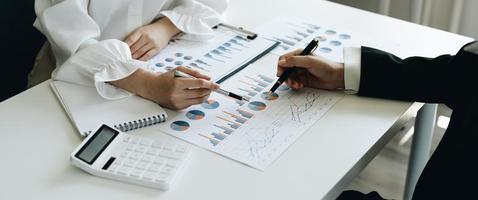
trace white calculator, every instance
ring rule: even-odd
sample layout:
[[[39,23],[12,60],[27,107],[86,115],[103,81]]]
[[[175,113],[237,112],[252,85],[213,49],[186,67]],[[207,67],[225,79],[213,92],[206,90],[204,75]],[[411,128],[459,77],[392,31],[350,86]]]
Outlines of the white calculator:
[[[184,162],[189,150],[188,147],[169,141],[154,140],[121,132],[106,125],[102,125],[95,133],[89,134],[86,138],[75,150],[71,155],[71,162],[76,166],[94,175],[98,176],[165,190],[168,190],[170,186]]]

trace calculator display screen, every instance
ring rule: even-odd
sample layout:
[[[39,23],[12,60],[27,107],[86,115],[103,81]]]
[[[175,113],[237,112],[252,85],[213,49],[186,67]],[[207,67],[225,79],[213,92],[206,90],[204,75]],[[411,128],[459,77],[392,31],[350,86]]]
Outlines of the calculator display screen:
[[[92,164],[106,148],[116,136],[118,133],[117,131],[105,125],[103,125],[85,144],[75,155],[78,158],[89,164]]]

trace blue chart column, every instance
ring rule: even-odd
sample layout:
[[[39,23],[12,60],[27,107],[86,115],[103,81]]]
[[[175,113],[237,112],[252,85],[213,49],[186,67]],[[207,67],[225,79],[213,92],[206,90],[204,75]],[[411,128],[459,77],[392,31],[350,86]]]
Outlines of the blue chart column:
[[[426,104],[418,111],[417,116],[415,123],[415,129],[411,149],[410,155],[407,175],[405,187],[404,198],[406,200],[412,199],[414,189],[419,177],[429,158],[431,145],[435,124],[436,115],[437,109],[437,104]]]

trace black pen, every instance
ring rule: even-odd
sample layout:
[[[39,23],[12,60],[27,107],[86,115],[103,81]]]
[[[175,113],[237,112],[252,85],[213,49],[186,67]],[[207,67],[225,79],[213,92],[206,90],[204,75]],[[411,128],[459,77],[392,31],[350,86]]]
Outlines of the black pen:
[[[236,94],[219,88],[220,89],[213,90],[213,91],[226,96],[231,97],[238,100],[243,101],[249,101],[249,99],[247,98]],[[175,70],[175,72],[174,72],[176,77],[181,77],[188,78],[197,79],[196,77],[192,76],[181,71]]]
[[[268,93],[268,95],[272,94],[288,77],[294,70],[297,67],[290,67],[292,68],[287,68],[279,78],[273,86]],[[303,56],[306,55],[310,55],[318,46],[319,42],[319,38],[314,38],[306,47],[306,48],[299,54]]]

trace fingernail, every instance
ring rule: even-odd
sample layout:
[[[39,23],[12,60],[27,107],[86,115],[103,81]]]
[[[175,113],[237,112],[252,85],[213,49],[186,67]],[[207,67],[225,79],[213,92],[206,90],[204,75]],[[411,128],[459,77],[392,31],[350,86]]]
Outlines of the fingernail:
[[[285,65],[286,64],[286,60],[279,60],[278,65]]]

